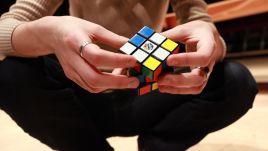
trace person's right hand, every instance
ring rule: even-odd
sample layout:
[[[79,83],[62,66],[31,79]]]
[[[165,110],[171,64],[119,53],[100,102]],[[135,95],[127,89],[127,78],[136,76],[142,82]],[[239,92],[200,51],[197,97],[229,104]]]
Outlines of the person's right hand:
[[[138,78],[133,77],[128,77],[124,75],[119,75],[115,74],[102,72],[96,68],[102,67],[109,68],[125,68],[132,67],[136,64],[136,60],[133,56],[110,52],[102,49],[96,44],[101,43],[119,49],[128,39],[112,32],[99,25],[80,19],[74,17],[67,16],[63,17],[47,17],[35,22],[35,26],[34,28],[43,30],[33,30],[33,35],[39,38],[39,44],[41,43],[47,48],[54,50],[53,52],[57,57],[67,77],[88,91],[93,93],[97,93],[109,89],[113,89],[136,88],[139,84]],[[91,42],[84,47],[82,57],[79,51],[81,44],[85,41]],[[38,53],[41,54],[45,52],[45,51]]]

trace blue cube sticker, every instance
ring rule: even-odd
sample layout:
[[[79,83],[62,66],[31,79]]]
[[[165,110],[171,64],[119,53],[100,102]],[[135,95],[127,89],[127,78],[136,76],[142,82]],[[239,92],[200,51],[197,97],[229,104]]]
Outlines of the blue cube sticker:
[[[129,41],[130,42],[136,46],[138,46],[138,48],[141,44],[142,45],[145,40],[144,38],[138,35],[136,35],[132,37]]]
[[[150,28],[146,26],[142,28],[138,33],[147,38],[149,38],[154,32],[155,31]]]

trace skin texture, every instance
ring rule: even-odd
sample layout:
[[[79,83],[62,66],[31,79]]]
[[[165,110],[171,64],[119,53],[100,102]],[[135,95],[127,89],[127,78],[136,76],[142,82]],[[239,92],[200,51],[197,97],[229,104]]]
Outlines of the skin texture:
[[[138,79],[119,74],[123,68],[133,67],[136,62],[135,58],[129,55],[120,54],[107,51],[100,48],[97,44],[102,43],[118,49],[129,40],[110,31],[101,26],[75,17],[66,16],[64,17],[44,17],[40,19],[20,25],[15,30],[13,34],[12,43],[15,50],[13,55],[22,56],[29,56],[33,57],[52,53],[56,55],[65,72],[66,76],[88,91],[93,93],[97,93],[109,89],[115,89],[136,88],[139,84]],[[179,67],[183,66],[198,67],[208,67],[212,72],[214,64],[221,58],[223,51],[223,47],[219,39],[220,36],[215,27],[212,23],[201,21],[193,21],[173,28],[161,34],[175,41],[179,41],[186,44],[188,53],[177,54],[170,56],[167,60],[168,65]],[[165,93],[180,94],[197,94],[201,92],[205,86],[209,76],[199,69],[193,69],[191,73],[178,74],[174,75],[169,73],[162,76],[158,82],[160,91]],[[83,52],[83,57],[80,56],[79,48],[83,41],[93,42],[84,47]],[[110,68],[122,68],[116,69],[111,73],[102,72],[97,69],[101,67]],[[27,41],[24,40],[27,37]]]

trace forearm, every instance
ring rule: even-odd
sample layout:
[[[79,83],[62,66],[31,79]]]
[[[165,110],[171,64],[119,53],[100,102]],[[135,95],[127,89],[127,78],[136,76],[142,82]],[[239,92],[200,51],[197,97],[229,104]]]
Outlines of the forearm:
[[[21,42],[27,42],[25,43],[31,42],[30,40],[31,37],[26,34],[26,36],[20,36],[23,34],[24,28],[23,29],[24,25],[25,24],[21,25],[23,23],[27,24],[34,20],[36,20],[45,16],[53,15],[56,10],[60,5],[62,1],[63,0],[17,0],[15,4],[10,7],[9,12],[4,13],[1,17],[0,20],[0,55],[11,55],[15,54],[20,55],[14,51],[12,38],[16,37],[13,35],[14,31],[18,27],[19,35],[21,39]],[[30,54],[30,50],[28,50],[29,52]],[[31,40],[36,41],[32,39],[31,39]],[[32,44],[34,44],[33,41]]]
[[[181,24],[192,21],[197,20],[202,20],[208,22],[213,22],[207,12],[207,5],[205,1],[203,0],[171,0],[171,3],[178,20]]]

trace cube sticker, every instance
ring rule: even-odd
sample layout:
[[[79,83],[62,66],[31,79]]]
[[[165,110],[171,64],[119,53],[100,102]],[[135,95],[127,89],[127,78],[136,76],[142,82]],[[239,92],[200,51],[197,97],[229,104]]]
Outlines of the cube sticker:
[[[138,33],[146,38],[149,38],[154,32],[155,31],[150,28],[145,26],[145,27],[142,28]]]
[[[174,54],[179,52],[179,45],[175,42],[156,32],[152,29],[146,26],[145,26],[124,45],[119,49],[122,53],[134,56],[137,60],[138,64],[133,68],[129,69],[128,76],[136,76],[140,81],[140,85],[138,89],[138,95],[143,95],[158,89],[157,80],[161,73],[165,72],[169,72],[173,70],[173,68],[166,65],[166,60],[170,54]]]
[[[133,51],[134,53],[134,50],[137,48],[135,46],[129,43],[127,43],[125,44],[119,49],[125,53],[130,55]]]
[[[156,59],[152,57],[150,57],[147,59],[146,60],[143,64],[144,66],[152,70],[153,71],[157,69],[157,67],[162,63]]]
[[[165,41],[166,37],[163,36],[158,33],[156,33],[149,39],[159,45],[164,41]]]
[[[164,61],[170,54],[171,53],[166,50],[160,47],[153,53],[153,57],[154,56],[162,61]]]
[[[152,90],[157,90],[158,88],[158,84],[157,83],[153,83],[152,86]]]
[[[138,60],[138,62],[142,63],[148,55],[148,54],[143,51],[139,49],[135,52],[134,52],[133,56]]]
[[[131,38],[129,42],[130,42],[136,46],[138,46],[138,47],[142,45],[145,40],[144,38],[138,35],[135,35],[135,36]]]
[[[169,39],[167,39],[162,45],[162,47],[170,51],[171,53],[174,49],[175,51],[175,49],[178,45],[178,44]]]
[[[149,41],[146,41],[141,47],[143,50],[150,54],[151,53],[156,49],[157,45],[156,45]]]

